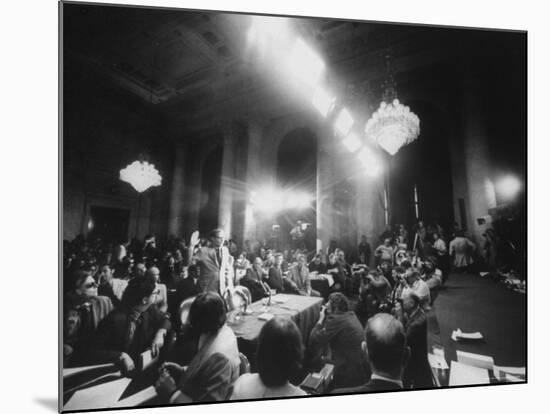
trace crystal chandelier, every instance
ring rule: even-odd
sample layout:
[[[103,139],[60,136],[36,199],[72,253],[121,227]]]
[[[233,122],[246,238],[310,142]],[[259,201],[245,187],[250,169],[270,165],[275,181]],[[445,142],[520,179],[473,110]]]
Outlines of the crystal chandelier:
[[[404,105],[397,100],[397,95],[395,83],[390,67],[388,54],[386,58],[388,76],[384,84],[384,93],[382,101],[378,109],[367,122],[365,129],[366,136],[371,139],[393,156],[400,148],[412,142],[419,136],[420,130],[420,121],[417,115],[410,111],[409,107]]]
[[[120,180],[129,183],[137,191],[141,193],[153,186],[160,186],[161,184],[162,178],[154,166],[146,161],[136,160],[120,171]]]

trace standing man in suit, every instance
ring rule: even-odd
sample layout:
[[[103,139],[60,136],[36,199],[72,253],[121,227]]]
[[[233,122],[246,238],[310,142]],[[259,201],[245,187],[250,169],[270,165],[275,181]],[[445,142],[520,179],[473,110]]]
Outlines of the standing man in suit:
[[[233,261],[227,248],[223,245],[225,236],[223,229],[218,228],[211,231],[209,235],[210,246],[200,246],[195,254],[195,258],[199,271],[199,277],[198,282],[199,288],[202,292],[209,291],[215,292],[223,296],[226,290],[233,287],[234,272],[233,267]],[[190,264],[194,252],[200,241],[199,232],[196,231],[191,235],[189,247],[189,262]]]
[[[380,313],[368,319],[365,330],[365,340],[361,346],[372,372],[370,379],[367,383],[357,387],[334,389],[331,394],[356,393],[362,393],[397,390],[403,389],[403,374],[408,362],[410,354],[410,350],[406,345],[406,336],[405,331],[401,322],[391,315],[386,313]]]

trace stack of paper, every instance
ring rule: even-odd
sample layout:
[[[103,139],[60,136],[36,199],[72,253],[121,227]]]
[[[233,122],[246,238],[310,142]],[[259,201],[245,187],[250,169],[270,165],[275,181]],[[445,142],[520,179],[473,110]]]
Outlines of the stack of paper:
[[[457,350],[457,359],[459,363],[489,370],[493,370],[494,365],[494,361],[492,357],[466,352],[461,351]]]
[[[455,361],[451,361],[450,376],[449,382],[449,386],[475,385],[480,384],[490,384],[489,374],[488,370],[459,363]]]
[[[482,340],[483,338],[482,334],[480,332],[466,333],[463,332],[459,329],[457,329],[452,332],[451,338],[455,341],[466,340]]]

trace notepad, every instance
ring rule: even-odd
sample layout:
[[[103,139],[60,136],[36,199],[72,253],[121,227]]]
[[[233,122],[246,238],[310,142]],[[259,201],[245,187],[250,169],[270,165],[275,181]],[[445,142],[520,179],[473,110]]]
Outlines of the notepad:
[[[483,338],[482,334],[480,332],[466,333],[463,332],[459,329],[457,329],[452,332],[451,338],[455,341],[466,340],[482,340]]]
[[[131,381],[130,377],[116,380],[81,390],[75,392],[69,401],[63,407],[64,410],[77,410],[106,408],[110,407],[117,402],[120,397]]]
[[[450,375],[449,382],[449,386],[456,386],[480,384],[490,384],[489,374],[488,370],[463,364],[455,361],[451,361]]]
[[[157,361],[159,357],[159,354],[155,357],[152,356],[152,352],[151,350],[147,350],[140,355],[140,364],[141,370],[145,370]]]
[[[157,395],[155,388],[151,386],[131,396],[124,399],[118,401],[109,407],[111,408],[128,407],[134,407],[144,403],[156,397]]]
[[[266,312],[261,314],[258,317],[258,319],[262,320],[267,321],[273,318],[274,315]]]
[[[484,369],[493,370],[494,365],[494,361],[492,357],[488,356],[465,352],[457,350],[457,361],[464,364]]]

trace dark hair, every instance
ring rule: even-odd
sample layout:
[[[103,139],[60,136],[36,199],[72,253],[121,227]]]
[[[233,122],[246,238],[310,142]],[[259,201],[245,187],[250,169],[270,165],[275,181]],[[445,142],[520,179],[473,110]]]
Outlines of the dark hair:
[[[78,289],[85,281],[89,276],[93,276],[91,272],[86,270],[77,270],[72,276],[72,286],[74,289]]]
[[[209,237],[207,238],[211,239],[217,235],[218,234],[225,231],[221,228],[215,228],[209,232]]]
[[[412,267],[412,264],[407,260],[403,260],[402,262],[401,260],[400,267],[402,267],[404,269],[408,269]]]
[[[410,297],[413,301],[416,307],[420,306],[421,300],[419,296],[417,294],[410,290],[408,290],[405,294],[405,295]]]
[[[144,298],[148,297],[152,294],[156,287],[156,282],[154,276],[145,274],[143,277],[137,277],[130,280],[125,290],[121,299],[122,304],[127,307],[131,308],[139,304],[142,300]]]
[[[200,334],[217,332],[226,322],[226,313],[225,304],[220,295],[214,292],[205,292],[199,294],[195,299],[192,304],[189,311],[189,323],[195,332]]]
[[[406,340],[405,332],[402,324],[395,318],[391,315],[386,313],[379,313],[370,318],[367,322],[365,329],[365,337],[369,359],[373,368],[385,372],[393,372],[397,370],[402,363],[405,350]]]
[[[335,311],[342,312],[347,312],[349,309],[349,303],[346,297],[342,293],[338,292],[334,292],[329,295],[328,300],[332,309]]]
[[[259,334],[257,354],[257,364],[260,377],[265,386],[270,387],[275,387],[284,385],[291,377],[301,369],[303,354],[302,336],[296,324],[290,319],[281,317],[274,317],[263,326]]]

